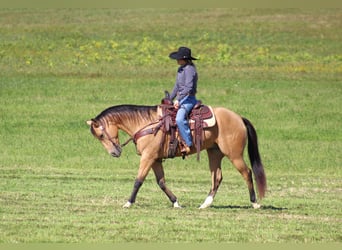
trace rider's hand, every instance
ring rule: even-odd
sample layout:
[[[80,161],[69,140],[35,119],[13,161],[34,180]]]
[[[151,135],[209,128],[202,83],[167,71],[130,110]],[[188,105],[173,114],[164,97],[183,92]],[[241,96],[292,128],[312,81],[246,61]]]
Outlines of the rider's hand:
[[[179,108],[179,102],[180,101],[176,100],[174,102],[174,108],[177,109]]]

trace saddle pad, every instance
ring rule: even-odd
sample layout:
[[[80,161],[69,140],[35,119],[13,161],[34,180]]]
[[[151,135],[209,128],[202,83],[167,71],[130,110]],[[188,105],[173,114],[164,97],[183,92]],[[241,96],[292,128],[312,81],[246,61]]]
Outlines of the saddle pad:
[[[207,128],[212,127],[216,124],[216,120],[213,110],[211,106],[207,106],[210,110],[212,115],[211,117],[203,120],[203,128]],[[193,129],[194,127],[195,121],[192,119],[190,119],[189,122],[190,128]]]

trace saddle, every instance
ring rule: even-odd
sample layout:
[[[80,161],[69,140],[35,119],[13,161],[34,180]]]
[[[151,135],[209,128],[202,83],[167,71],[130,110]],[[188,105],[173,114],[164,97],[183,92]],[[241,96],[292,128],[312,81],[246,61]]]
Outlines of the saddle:
[[[177,152],[177,148],[185,144],[181,141],[183,140],[178,140],[179,135],[177,126],[176,121],[176,117],[177,111],[174,107],[172,101],[169,97],[168,93],[166,91],[166,97],[162,99],[161,103],[158,107],[158,111],[160,118],[160,122],[157,127],[157,129],[163,131],[163,135],[161,143],[161,146],[163,149],[167,133],[170,137],[168,148],[168,158],[174,158]],[[201,101],[198,101],[190,113],[188,118],[190,130],[194,132],[193,141],[196,148],[197,154],[197,160],[201,159],[200,158],[200,153],[203,142],[204,133],[204,129],[214,126],[216,124],[216,120],[211,107],[209,106],[203,105]],[[185,155],[183,155],[184,160]]]

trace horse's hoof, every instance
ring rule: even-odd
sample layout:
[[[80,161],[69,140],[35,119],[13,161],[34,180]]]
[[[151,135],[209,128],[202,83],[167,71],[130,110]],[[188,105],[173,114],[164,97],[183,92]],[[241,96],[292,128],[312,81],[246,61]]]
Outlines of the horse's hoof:
[[[213,198],[212,196],[208,196],[204,202],[199,208],[199,209],[203,209],[207,208],[211,206],[213,202]]]
[[[173,203],[173,207],[176,208],[183,208],[179,205],[178,201],[177,201]]]
[[[252,203],[252,207],[255,209],[258,209],[262,206],[260,204],[256,203]]]
[[[126,204],[123,205],[123,208],[130,208],[132,205],[132,203],[128,201],[127,200]]]

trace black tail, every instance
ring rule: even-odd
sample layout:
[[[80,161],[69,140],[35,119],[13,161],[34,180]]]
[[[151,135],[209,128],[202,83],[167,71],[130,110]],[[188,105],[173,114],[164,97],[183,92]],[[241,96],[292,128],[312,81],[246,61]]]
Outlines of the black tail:
[[[265,194],[267,187],[266,178],[263,165],[261,159],[259,152],[258,145],[258,143],[256,131],[251,122],[247,119],[243,117],[242,118],[244,123],[247,129],[248,133],[248,152],[250,161],[255,178],[259,195],[259,198],[262,199],[265,195]]]

